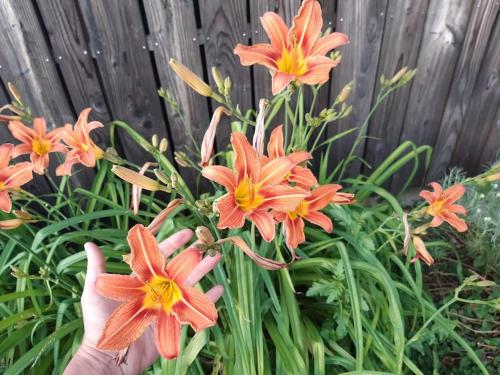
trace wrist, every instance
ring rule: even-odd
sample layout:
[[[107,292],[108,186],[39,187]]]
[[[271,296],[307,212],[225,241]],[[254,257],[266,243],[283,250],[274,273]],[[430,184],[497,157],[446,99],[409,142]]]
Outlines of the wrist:
[[[101,351],[87,344],[84,340],[63,374],[66,375],[81,374],[83,373],[87,375],[99,375],[103,374],[110,375],[123,375],[124,373],[119,365],[117,367],[115,360],[115,355],[111,352]]]

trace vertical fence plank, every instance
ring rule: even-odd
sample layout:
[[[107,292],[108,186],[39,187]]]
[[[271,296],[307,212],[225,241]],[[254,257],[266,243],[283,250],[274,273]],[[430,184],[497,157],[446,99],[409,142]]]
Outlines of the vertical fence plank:
[[[249,31],[247,13],[246,0],[234,0],[229,2],[222,0],[199,0],[202,28],[202,33],[204,40],[204,48],[209,79],[213,87],[215,86],[211,72],[213,66],[217,67],[224,76],[229,76],[233,82],[232,99],[234,106],[238,105],[243,114],[253,107],[251,72],[250,68],[242,66],[239,62],[239,58],[232,52],[238,43],[249,45]],[[223,118],[219,125],[216,137],[219,151],[225,149],[229,143],[230,137],[230,126],[228,118]],[[211,101],[213,108],[218,105],[215,101]]]
[[[389,0],[387,11],[382,44],[376,77],[374,97],[380,92],[381,86],[379,78],[382,74],[388,78],[404,66],[414,67],[416,65],[425,22],[428,0]],[[378,108],[370,122],[368,134],[371,138],[367,142],[364,154],[364,158],[372,168],[376,167],[398,146],[409,96],[411,84],[401,89],[396,93],[388,97]],[[369,175],[369,169],[365,165],[364,172]],[[376,104],[374,98],[372,105]]]
[[[7,127],[7,123],[0,122],[0,144],[7,143],[11,143],[15,141]],[[6,104],[10,103],[11,99],[10,99],[1,82],[0,83],[0,107]]]
[[[162,111],[160,99],[157,95],[157,86],[154,75],[151,60],[147,49],[145,31],[138,2],[134,0],[109,0],[105,1],[91,0],[80,0],[80,5],[90,40],[90,48],[94,51],[100,51],[100,55],[96,53],[96,59],[112,114],[115,119],[125,121],[135,128],[140,134],[149,139],[153,134],[157,134],[161,137],[167,137],[167,129]],[[137,162],[143,162],[147,159],[145,151],[123,132],[119,132],[120,141],[126,157]]]
[[[179,78],[168,65],[170,58],[174,58],[188,66],[192,71],[201,77],[203,76],[203,69],[201,56],[197,38],[197,32],[193,2],[187,1],[146,0],[144,6],[150,33],[150,43],[154,48],[154,57],[156,61],[161,85],[175,96],[183,113],[183,117],[168,108],[167,109],[170,131],[174,147],[177,151],[185,151],[191,156],[195,155],[190,151],[193,149],[191,135],[196,143],[200,144],[209,122],[208,100],[196,93]],[[194,170],[180,167],[181,175],[193,187],[198,173]]]
[[[500,4],[498,1],[478,0],[474,4],[465,39],[457,67],[441,124],[438,137],[434,146],[434,157],[427,178],[430,181],[442,178],[450,162],[455,145],[462,129],[472,126],[464,121],[466,114],[477,109],[471,106],[475,86],[488,43],[489,38],[498,46],[499,40],[492,38],[492,32],[495,21],[498,17]],[[497,137],[497,147],[499,142]]]
[[[500,48],[498,48],[498,40],[500,40],[500,23],[497,19],[494,30],[488,44],[488,48],[473,91],[469,110],[466,115],[464,121],[465,126],[463,127],[453,153],[451,161],[451,165],[463,167],[468,173],[476,173],[480,168],[480,162],[486,163],[487,161],[491,161],[500,148],[500,136],[492,140],[491,136],[498,135],[498,125],[500,113]],[[481,154],[483,154],[483,158],[481,161]]]
[[[36,116],[44,116],[50,126],[63,124],[74,120],[74,115],[65,94],[57,73],[51,53],[44,38],[44,34],[37,17],[33,4],[28,0],[11,0],[0,2],[0,16],[2,20],[0,32],[0,47],[2,51],[0,58],[1,72],[4,83],[11,81],[17,86]]]
[[[99,83],[92,56],[97,51],[91,51],[86,41],[84,29],[77,5],[73,0],[37,0],[38,7],[43,18],[53,50],[53,57],[58,64],[69,94],[69,99],[78,113],[85,108],[89,107],[93,110],[91,114],[93,119],[106,123],[111,120],[103,93]],[[109,146],[109,131],[106,127],[94,131],[96,142],[103,147]]]
[[[334,70],[331,88],[331,98],[335,97],[348,82],[354,80],[353,90],[349,101],[353,106],[353,113],[348,118],[329,125],[328,132],[329,136],[360,126],[369,113],[376,79],[376,75],[383,30],[387,0],[371,0],[367,1],[359,0],[351,1],[339,0],[337,7],[337,17],[336,30],[347,34],[350,40],[350,44],[340,49],[343,57],[341,64]],[[333,159],[332,167],[349,154],[356,135],[355,134],[342,138],[341,142],[336,142],[333,146]],[[347,176],[355,176],[361,171],[361,162],[354,161],[347,171]],[[363,140],[354,154],[361,157],[364,146]]]
[[[405,124],[402,131],[400,142],[410,140],[419,145],[429,144],[433,145],[438,132],[454,72],[463,42],[472,5],[471,1],[453,0],[446,1],[432,0],[428,10],[429,14],[426,23],[417,66],[417,73],[411,87],[411,92],[405,118]],[[391,184],[391,189],[396,192],[405,184],[411,171],[412,165],[408,164],[394,175]],[[424,174],[424,169],[421,164],[413,184],[421,184]],[[440,85],[433,85],[439,76]]]

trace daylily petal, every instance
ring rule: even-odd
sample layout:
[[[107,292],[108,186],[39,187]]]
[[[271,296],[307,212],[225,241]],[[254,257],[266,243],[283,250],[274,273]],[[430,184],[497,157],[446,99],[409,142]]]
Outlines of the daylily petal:
[[[342,205],[345,204],[352,204],[356,202],[355,195],[351,193],[337,192],[336,193],[332,199],[331,203],[336,204]]]
[[[467,231],[468,227],[466,222],[462,219],[461,220],[458,216],[451,212],[447,211],[448,212],[443,212],[442,217],[445,221],[446,221],[459,232],[462,232]]]
[[[0,191],[0,211],[2,211],[8,213],[11,211],[12,207],[12,202],[10,197],[7,191]]]
[[[197,332],[201,330],[215,325],[218,315],[214,303],[207,298],[201,291],[193,287],[182,286],[180,288],[184,299],[173,306],[173,311],[181,323],[186,324],[190,324],[193,329]]]
[[[285,156],[284,146],[283,125],[278,125],[271,133],[267,148],[269,158],[274,159],[280,157]]]
[[[180,253],[167,263],[166,270],[168,274],[169,278],[173,279],[177,284],[183,284],[185,280],[202,259],[202,253],[195,248],[190,248],[185,250]]]
[[[275,222],[273,216],[270,212],[259,210],[260,211],[255,211],[247,217],[254,223],[265,241],[270,242],[274,239],[275,235]]]
[[[272,186],[273,185],[259,189],[259,194],[263,196],[264,200],[259,209],[266,209],[271,208],[280,212],[284,212],[293,211],[304,198],[308,197],[309,193],[302,189],[284,185],[278,185]]]
[[[13,137],[24,143],[26,143],[31,144],[36,135],[35,131],[33,129],[29,128],[23,124],[19,121],[11,121],[8,126],[11,133]]]
[[[176,210],[183,201],[181,198],[174,199],[156,216],[146,228],[153,234],[158,233],[164,223],[174,210]]]
[[[37,117],[33,119],[33,128],[36,134],[40,137],[44,135],[45,135],[46,131],[47,131],[45,118]]]
[[[433,192],[425,190],[422,190],[419,194],[420,197],[424,199],[430,204],[432,204],[436,199],[436,194]]]
[[[337,32],[334,32],[319,38],[315,43],[311,52],[311,55],[324,55],[333,49],[346,44],[350,42],[346,34],[341,33]]]
[[[40,175],[44,175],[44,170],[48,168],[49,164],[49,156],[48,154],[42,155],[37,155],[36,153],[32,153],[31,156],[33,171],[34,172]]]
[[[465,188],[462,184],[457,184],[450,187],[443,192],[443,196],[442,198],[448,202],[446,203],[453,203],[458,200],[463,196],[465,192]]]
[[[309,160],[313,158],[311,154],[309,152],[305,151],[295,151],[297,152],[293,152],[286,156],[296,165],[297,165],[307,160]]]
[[[441,196],[443,194],[443,190],[441,185],[436,182],[432,182],[428,185],[431,185],[434,190],[434,192],[437,196]]]
[[[131,260],[130,265],[132,270],[137,275],[139,279],[145,282],[155,275],[163,275],[163,271],[165,264],[165,260],[163,254],[160,252],[157,241],[150,231],[141,224],[136,224],[128,233],[127,239],[131,249]]]
[[[96,291],[101,295],[108,298],[120,301],[128,301],[134,299],[141,298],[145,292],[141,289],[144,287],[144,283],[134,276],[109,274],[100,274],[97,278],[95,285]]]
[[[467,214],[467,211],[463,206],[459,205],[450,205],[448,208],[449,211],[460,214],[464,214],[463,215]]]
[[[105,325],[101,336],[98,341],[97,346],[99,349],[114,350],[120,350],[125,348],[140,337],[148,326],[156,319],[157,313],[153,310],[143,308],[142,299],[134,299],[120,305],[109,317]]]
[[[259,181],[260,173],[260,162],[255,150],[253,148],[249,143],[244,134],[240,132],[233,132],[231,135],[231,142],[235,154],[234,161],[234,166],[237,172],[238,182],[241,182],[244,178],[248,176],[254,181]]]
[[[221,166],[207,166],[202,169],[202,175],[206,178],[224,186],[228,191],[232,192],[236,187],[237,182],[233,171],[227,167]]]
[[[313,211],[314,212],[309,212],[305,217],[304,215],[304,219],[314,224],[319,226],[325,231],[329,233],[331,233],[333,229],[333,223],[331,219],[327,216],[321,212]]]
[[[12,151],[11,156],[13,158],[15,158],[21,155],[30,154],[32,151],[32,146],[28,144],[26,144],[22,143],[24,144],[19,144],[14,147]]]
[[[142,187],[136,184],[132,184],[131,200],[132,202],[131,203],[134,215],[138,215],[139,213],[140,200],[142,191]],[[138,173],[142,175],[144,175],[151,165],[153,163],[149,162],[146,162],[141,168]]]
[[[276,95],[286,88],[291,82],[295,80],[296,77],[293,75],[277,71],[275,71],[272,78],[272,95]]]
[[[286,243],[289,249],[292,250],[298,247],[301,243],[305,242],[304,226],[304,222],[302,218],[298,217],[294,219],[288,217],[283,224],[283,230],[285,235]],[[293,252],[292,254],[296,259],[296,256]]]
[[[240,57],[240,63],[245,66],[249,66],[254,64],[258,64],[263,65],[268,68],[272,70],[276,69],[276,60],[280,57],[281,51],[275,47],[269,44],[256,44],[252,46],[246,46],[239,44],[235,47],[234,52],[236,54]]]
[[[25,184],[34,178],[32,172],[33,168],[31,163],[27,162],[22,162],[12,166],[8,167],[2,171],[7,177],[4,183],[6,188],[18,188]]]
[[[156,346],[161,356],[167,359],[173,359],[179,356],[180,348],[181,326],[176,317],[172,314],[161,313],[158,318],[155,331],[155,340]]]
[[[244,225],[245,217],[245,213],[236,205],[235,198],[233,194],[227,194],[227,195],[219,199],[216,204],[216,208],[220,215],[220,218],[217,226],[219,229],[232,228],[240,228]]]
[[[264,268],[270,270],[276,270],[286,268],[286,264],[285,263],[266,258],[261,256],[252,250],[250,248],[242,238],[236,236],[232,236],[234,237],[229,237],[225,239],[219,240],[218,243],[231,242],[241,250],[258,265]]]
[[[313,56],[308,59],[308,71],[303,75],[297,78],[300,82],[311,85],[320,84],[324,83],[328,81],[330,77],[330,70],[338,65],[338,61],[335,61],[325,56]]]
[[[67,153],[66,158],[63,164],[59,165],[56,169],[56,175],[58,176],[62,176],[67,175],[71,176],[71,170],[74,164],[79,163],[79,158],[77,152],[74,150],[72,150]]]
[[[282,157],[271,160],[262,167],[260,183],[262,187],[269,185],[275,185],[283,181],[286,176],[294,166],[290,159],[286,157]]]
[[[304,56],[308,56],[309,55],[321,32],[323,23],[321,7],[318,1],[312,0],[304,0],[301,5],[298,12],[293,21],[292,27],[289,33],[289,42],[293,44],[294,40],[302,49]]]
[[[309,204],[308,209],[312,211],[320,210],[327,206],[332,200],[336,192],[341,189],[341,185],[335,184],[326,184],[328,185],[323,185],[317,188],[312,191],[310,196],[306,200]]]
[[[266,12],[260,19],[263,27],[267,34],[273,46],[280,50],[287,47],[287,42],[288,28],[281,17],[277,14],[273,12]]]
[[[210,123],[205,133],[202,141],[201,150],[201,166],[204,167],[208,165],[210,160],[212,156],[214,143],[216,134],[216,130],[223,113],[228,114],[228,111],[224,108],[226,107],[218,106],[214,112]]]
[[[291,169],[288,181],[297,183],[300,187],[309,188],[317,184],[318,182],[316,178],[310,169],[298,166]]]
[[[431,222],[431,226],[433,227],[437,227],[442,224],[443,220],[444,221],[442,217],[440,216],[434,216],[433,220]]]
[[[14,149],[14,145],[9,143],[4,144],[0,145],[0,170],[1,170],[7,167],[10,161],[13,156],[10,154],[12,153]]]

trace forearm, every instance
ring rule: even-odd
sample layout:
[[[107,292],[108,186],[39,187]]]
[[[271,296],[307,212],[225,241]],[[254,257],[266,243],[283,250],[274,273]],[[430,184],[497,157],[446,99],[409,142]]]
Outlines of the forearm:
[[[66,368],[63,375],[78,375],[82,374],[89,375],[122,375],[124,374],[120,366],[116,366],[113,355],[102,352],[88,346],[83,343]]]

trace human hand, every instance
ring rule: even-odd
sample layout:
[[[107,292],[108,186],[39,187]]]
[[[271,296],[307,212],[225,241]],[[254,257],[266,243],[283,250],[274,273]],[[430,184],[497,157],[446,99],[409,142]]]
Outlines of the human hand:
[[[95,286],[97,276],[105,272],[105,261],[101,250],[94,243],[86,243],[85,248],[88,260],[87,271],[84,288],[81,300],[85,334],[81,346],[65,370],[64,374],[69,375],[85,373],[86,375],[101,374],[106,373],[106,375],[119,374],[137,374],[147,368],[158,358],[159,354],[156,348],[154,331],[151,325],[141,337],[130,345],[126,354],[126,359],[121,363],[116,364],[117,352],[97,349],[97,343],[108,318],[120,303],[97,294]],[[159,247],[163,254],[167,257],[191,240],[193,234],[191,230],[185,228],[160,243]],[[194,268],[186,281],[186,285],[194,285],[217,265],[221,257],[218,253],[214,256],[207,256]],[[216,286],[206,293],[207,297],[214,302],[218,300],[222,294],[223,290],[222,286]]]

